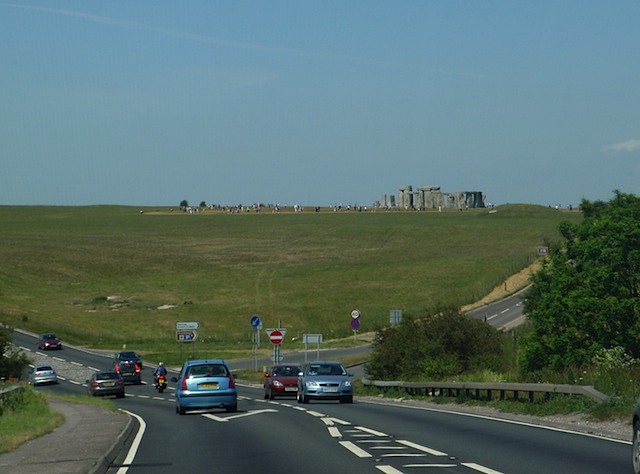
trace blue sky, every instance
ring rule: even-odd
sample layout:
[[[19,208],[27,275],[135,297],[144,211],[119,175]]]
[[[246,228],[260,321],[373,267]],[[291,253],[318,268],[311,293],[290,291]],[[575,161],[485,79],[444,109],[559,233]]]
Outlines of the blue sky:
[[[335,203],[370,205],[383,194],[397,194],[399,186],[440,186],[444,192],[483,191],[489,203],[578,204],[582,198],[610,200],[614,189],[640,195],[640,2],[636,0],[603,1],[470,1],[442,0],[390,1],[241,1],[78,1],[68,0],[0,2],[0,205],[178,205],[180,201],[234,204],[329,205]]]

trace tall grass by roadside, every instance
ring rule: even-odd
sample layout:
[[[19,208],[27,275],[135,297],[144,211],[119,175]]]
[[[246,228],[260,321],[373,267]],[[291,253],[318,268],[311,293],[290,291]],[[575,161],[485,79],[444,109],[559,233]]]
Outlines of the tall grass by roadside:
[[[191,347],[179,347],[175,340],[176,321],[200,321],[199,338],[194,347],[197,355],[251,351],[252,329],[249,322],[252,315],[260,315],[265,328],[281,325],[288,329],[283,349],[298,348],[303,333],[322,333],[326,341],[351,335],[350,311],[357,307],[361,313],[361,333],[387,323],[390,309],[401,309],[407,314],[418,314],[434,305],[464,305],[481,298],[504,279],[534,261],[538,247],[558,239],[557,225],[561,220],[580,221],[581,214],[535,206],[511,205],[489,210],[433,212],[330,212],[226,214],[215,210],[189,215],[178,210],[111,206],[69,207],[0,207],[0,322],[34,331],[55,330],[68,342],[109,349],[127,347],[146,353],[179,355],[181,348],[190,353]]]
[[[24,390],[12,392],[7,398],[0,419],[0,454],[10,452],[22,443],[50,432],[63,423],[64,419],[63,415],[50,409],[44,396],[26,385]]]

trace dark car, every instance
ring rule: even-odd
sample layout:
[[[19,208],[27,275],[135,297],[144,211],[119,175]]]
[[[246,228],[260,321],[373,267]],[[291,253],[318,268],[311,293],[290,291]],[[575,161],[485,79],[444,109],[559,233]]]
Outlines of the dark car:
[[[113,365],[115,366],[120,363],[126,362],[136,364],[142,369],[143,365],[141,357],[137,353],[133,351],[122,351],[115,354]]]
[[[122,399],[125,395],[125,386],[124,381],[120,375],[114,370],[108,370],[95,372],[87,382],[86,380],[88,393],[93,396],[115,396]]]
[[[277,396],[297,396],[298,390],[298,375],[302,370],[299,365],[282,364],[273,366],[265,373],[265,378],[263,384],[265,399],[273,399]]]
[[[115,364],[114,369],[122,378],[126,383],[141,384],[142,382],[140,365],[126,361]]]
[[[633,430],[632,439],[632,465],[634,474],[640,474],[640,403],[638,403],[635,408],[632,420],[632,426]]]
[[[53,333],[44,333],[39,336],[38,343],[38,348],[42,350],[57,349],[62,349],[62,344],[59,338]]]
[[[176,382],[176,412],[182,416],[188,410],[223,408],[228,412],[237,412],[237,391],[235,385],[235,378],[224,361],[220,360],[195,360],[185,362],[178,377],[171,380]]]
[[[298,403],[309,403],[310,399],[323,400],[338,400],[342,403],[353,403],[352,375],[346,371],[342,364],[335,362],[314,362],[306,365],[298,379]]]
[[[48,365],[36,365],[29,374],[29,383],[35,386],[42,384],[57,384],[58,380],[57,375],[55,370],[52,366]]]

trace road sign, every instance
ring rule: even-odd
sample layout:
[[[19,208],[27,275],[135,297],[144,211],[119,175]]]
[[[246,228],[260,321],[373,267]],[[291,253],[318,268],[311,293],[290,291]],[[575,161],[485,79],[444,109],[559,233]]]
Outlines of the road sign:
[[[351,324],[352,328],[355,330],[356,330],[360,327],[360,323],[359,319],[352,319]]]
[[[197,331],[193,330],[177,330],[176,333],[176,340],[179,342],[192,342],[196,340],[198,336],[198,335]]]
[[[351,318],[355,320],[359,318],[361,314],[360,314],[359,310],[355,309],[351,311]]]
[[[286,333],[286,330],[282,329],[271,329],[266,331],[269,337],[270,342],[275,345],[277,345],[281,344],[284,338],[284,334]]]
[[[319,344],[323,342],[323,335],[321,334],[304,334],[303,337],[303,342],[306,344]]]
[[[261,326],[261,321],[259,317],[260,316],[254,315],[251,319],[251,323],[252,327],[256,328]]]
[[[176,330],[180,331],[183,330],[194,330],[199,328],[199,322],[177,322],[176,325]]]

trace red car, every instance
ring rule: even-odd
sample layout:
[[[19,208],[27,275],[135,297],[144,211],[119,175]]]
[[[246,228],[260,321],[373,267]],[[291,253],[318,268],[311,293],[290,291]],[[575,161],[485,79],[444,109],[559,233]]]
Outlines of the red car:
[[[39,336],[38,344],[38,348],[42,350],[55,349],[62,349],[62,344],[59,338],[53,333],[44,333]]]
[[[277,396],[291,396],[296,397],[298,392],[298,375],[302,370],[299,365],[282,364],[273,366],[266,372],[263,386],[265,399],[273,399]]]

